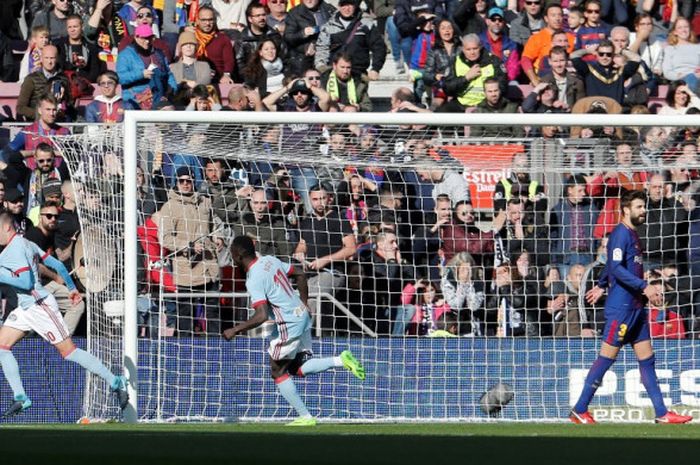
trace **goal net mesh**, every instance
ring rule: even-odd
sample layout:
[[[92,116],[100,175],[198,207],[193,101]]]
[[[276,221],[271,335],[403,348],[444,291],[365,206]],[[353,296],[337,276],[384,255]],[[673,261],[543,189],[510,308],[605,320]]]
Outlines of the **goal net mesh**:
[[[276,335],[272,321],[230,342],[220,337],[223,330],[252,316],[243,270],[235,270],[228,249],[233,238],[242,234],[252,237],[260,254],[273,255],[306,271],[310,286],[314,357],[329,357],[349,348],[365,366],[368,377],[363,383],[341,368],[294,381],[311,413],[326,421],[438,421],[499,419],[549,421],[564,419],[581,389],[587,369],[598,353],[601,338],[622,338],[621,329],[604,335],[604,298],[591,305],[585,298],[605,267],[607,237],[619,221],[619,195],[629,189],[648,192],[647,223],[638,229],[648,277],[664,281],[665,305],[648,307],[658,369],[666,402],[693,411],[700,404],[695,337],[699,329],[693,281],[698,272],[697,184],[700,179],[695,128],[612,128],[319,125],[302,122],[295,124],[138,124],[138,237],[124,237],[123,128],[103,127],[56,141],[71,170],[81,224],[82,253],[73,266],[88,296],[88,349],[116,371],[122,370],[123,312],[138,311],[138,419],[145,421],[279,421],[295,416],[270,377],[268,352]],[[604,381],[591,407],[600,419],[635,421],[652,415],[632,351],[627,348]],[[89,375],[85,397],[85,415],[94,418],[113,418],[119,412],[104,381]],[[500,382],[515,392],[511,404],[485,412],[482,394]],[[124,308],[124,280],[138,280],[138,309]],[[134,242],[138,251],[138,275],[124,276],[124,254]]]

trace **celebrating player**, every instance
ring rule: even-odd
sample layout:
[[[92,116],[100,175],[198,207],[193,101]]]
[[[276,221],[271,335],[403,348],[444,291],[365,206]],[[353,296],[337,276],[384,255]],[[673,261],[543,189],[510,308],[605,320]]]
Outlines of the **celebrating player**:
[[[299,394],[290,375],[304,376],[325,371],[331,368],[344,367],[361,380],[365,379],[364,368],[347,349],[340,356],[316,359],[312,358],[311,343],[311,320],[307,305],[308,295],[308,287],[304,273],[272,256],[256,257],[253,241],[247,236],[238,236],[233,241],[231,248],[233,262],[247,271],[246,284],[255,313],[252,318],[234,327],[224,331],[224,337],[229,340],[238,334],[259,326],[270,318],[276,322],[276,330],[268,348],[272,376],[280,393],[300,416],[288,426],[313,426],[317,421],[311,416]],[[289,275],[295,279],[299,294],[294,291],[288,279]]]
[[[107,381],[117,398],[122,409],[128,404],[128,395],[126,389],[126,379],[122,376],[116,376],[94,356],[76,347],[72,341],[55,299],[40,283],[38,265],[40,261],[60,274],[70,292],[70,299],[75,305],[82,299],[64,265],[55,258],[44,252],[35,244],[16,234],[11,215],[3,212],[0,216],[0,246],[5,246],[0,255],[0,282],[12,286],[16,291],[18,299],[18,307],[9,314],[5,323],[0,329],[0,362],[4,374],[14,394],[14,403],[4,412],[3,417],[12,416],[28,409],[33,404],[25,392],[19,372],[19,367],[10,349],[32,329],[56,348],[63,358],[76,363]]]
[[[621,347],[626,344],[631,343],[638,360],[641,380],[653,404],[657,423],[686,423],[692,420],[691,416],[679,415],[665,407],[655,371],[655,358],[651,343],[647,311],[645,306],[644,297],[652,304],[660,304],[663,298],[660,283],[648,283],[643,279],[642,248],[635,228],[645,222],[645,193],[638,191],[629,191],[621,197],[622,220],[613,231],[609,238],[607,268],[597,285],[586,296],[589,302],[594,302],[603,294],[605,286],[609,284],[609,292],[604,311],[606,322],[603,333],[603,340],[599,356],[590,369],[580,397],[571,412],[570,421],[579,424],[592,424],[596,422],[588,411],[588,405],[602,381],[604,375],[614,362]]]

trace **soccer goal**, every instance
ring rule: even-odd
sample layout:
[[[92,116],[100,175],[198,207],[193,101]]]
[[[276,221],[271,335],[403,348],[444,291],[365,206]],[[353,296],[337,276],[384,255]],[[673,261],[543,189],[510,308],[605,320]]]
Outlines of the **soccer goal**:
[[[274,322],[227,342],[220,332],[252,314],[242,271],[233,269],[228,247],[235,235],[249,234],[262,254],[272,254],[308,271],[315,355],[330,356],[348,348],[364,363],[368,378],[362,383],[343,370],[297,380],[297,387],[313,415],[328,422],[461,421],[509,420],[558,421],[566,418],[604,335],[603,299],[591,305],[584,296],[604,270],[606,237],[619,221],[619,195],[625,188],[649,191],[648,223],[639,229],[649,278],[664,282],[665,305],[649,309],[659,377],[667,403],[700,419],[700,352],[694,340],[700,328],[693,277],[698,276],[700,230],[697,189],[700,178],[697,144],[699,116],[506,114],[159,112],[127,112],[124,124],[57,140],[72,170],[81,224],[81,254],[74,265],[88,297],[89,349],[115,368],[123,367],[130,381],[131,404],[124,417],[128,421],[283,421],[293,415],[270,379],[267,350]],[[626,348],[600,388],[591,408],[599,420],[638,421],[652,416],[632,351]],[[106,385],[89,376],[85,396],[85,415],[100,419],[119,416]],[[514,393],[509,404],[490,409],[481,396],[493,387]]]

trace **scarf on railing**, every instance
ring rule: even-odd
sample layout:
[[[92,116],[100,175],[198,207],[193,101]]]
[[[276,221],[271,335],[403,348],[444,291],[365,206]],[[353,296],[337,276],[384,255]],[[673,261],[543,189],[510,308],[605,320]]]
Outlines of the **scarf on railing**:
[[[201,56],[207,57],[206,46],[212,41],[216,34],[216,30],[210,33],[203,33],[200,29],[196,28],[195,33],[198,43],[197,58],[203,57]]]
[[[331,95],[332,100],[337,101],[340,99],[340,84],[338,83],[338,79],[334,71],[332,71],[329,76],[326,88],[327,92]],[[355,83],[353,78],[350,78],[346,83],[348,100],[350,105],[357,105],[357,95]]]

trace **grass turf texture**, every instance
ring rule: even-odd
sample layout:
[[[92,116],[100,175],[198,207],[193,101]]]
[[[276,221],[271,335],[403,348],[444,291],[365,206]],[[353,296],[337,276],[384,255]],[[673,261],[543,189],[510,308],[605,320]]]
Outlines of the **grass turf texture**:
[[[696,463],[700,454],[700,425],[606,424],[591,426],[560,424],[497,423],[493,424],[435,424],[319,425],[315,427],[291,429],[281,425],[259,424],[219,424],[127,425],[123,424],[0,426],[1,463],[101,464],[216,464],[220,463],[243,464],[249,463],[293,465],[326,464],[420,464],[424,465],[473,463],[544,464],[637,464]]]

